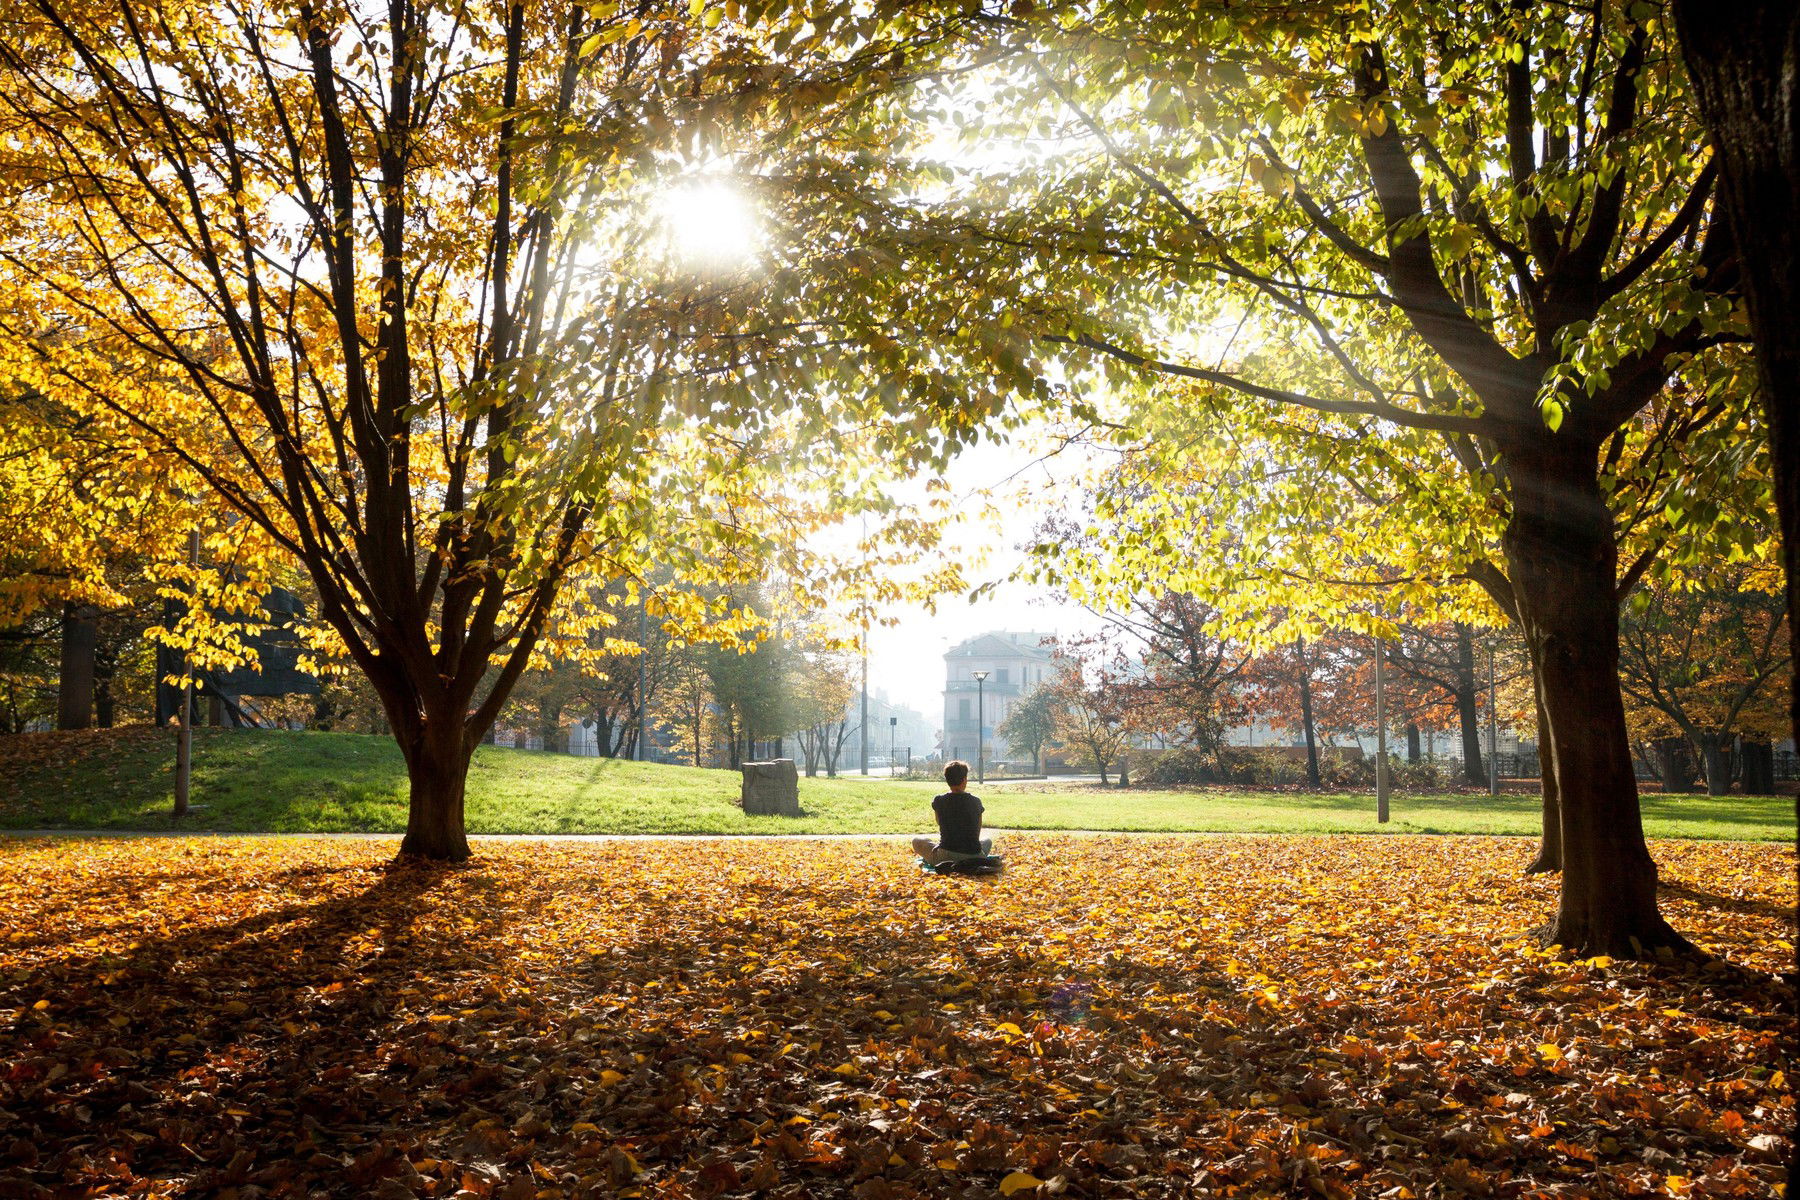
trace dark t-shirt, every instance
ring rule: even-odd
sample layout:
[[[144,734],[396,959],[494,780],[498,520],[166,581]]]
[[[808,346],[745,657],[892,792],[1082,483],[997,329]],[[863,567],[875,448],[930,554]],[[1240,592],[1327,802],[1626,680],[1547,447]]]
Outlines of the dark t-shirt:
[[[960,853],[979,854],[983,812],[983,806],[978,796],[965,792],[948,792],[934,797],[933,806],[940,832],[939,849]]]

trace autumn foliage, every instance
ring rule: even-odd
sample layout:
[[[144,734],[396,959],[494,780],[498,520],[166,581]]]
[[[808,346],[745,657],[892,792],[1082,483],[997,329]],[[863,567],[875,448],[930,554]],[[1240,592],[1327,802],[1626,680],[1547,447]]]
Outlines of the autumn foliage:
[[[1317,1195],[1324,1196],[1772,1195],[1795,1109],[1782,1055],[1792,1044],[1792,988],[1769,975],[1788,963],[1794,858],[1785,847],[1659,843],[1666,910],[1719,958],[1707,963],[1568,962],[1515,937],[1524,916],[1552,909],[1555,883],[1518,875],[1526,844],[1506,839],[1056,838],[1014,839],[1005,877],[983,882],[922,876],[893,842],[681,845],[489,845],[464,869],[393,865],[384,841],[147,840],[6,846],[7,931],[0,943],[0,1195],[847,1197]]]

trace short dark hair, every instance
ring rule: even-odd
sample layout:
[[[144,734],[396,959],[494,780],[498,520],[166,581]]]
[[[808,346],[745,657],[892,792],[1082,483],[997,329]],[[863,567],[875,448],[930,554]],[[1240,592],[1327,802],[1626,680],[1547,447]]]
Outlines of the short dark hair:
[[[965,785],[969,774],[969,765],[961,760],[953,760],[944,767],[944,777],[947,783],[953,787]]]

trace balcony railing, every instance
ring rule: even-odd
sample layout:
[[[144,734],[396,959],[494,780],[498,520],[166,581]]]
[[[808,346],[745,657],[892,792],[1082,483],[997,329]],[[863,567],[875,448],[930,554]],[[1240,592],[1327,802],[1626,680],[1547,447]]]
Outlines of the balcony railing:
[[[1004,696],[1016,696],[1020,694],[1020,685],[1016,682],[999,682],[989,679],[983,688],[979,688],[975,680],[952,680],[947,682],[945,692],[953,694],[964,694],[975,695],[979,690],[987,695]]]

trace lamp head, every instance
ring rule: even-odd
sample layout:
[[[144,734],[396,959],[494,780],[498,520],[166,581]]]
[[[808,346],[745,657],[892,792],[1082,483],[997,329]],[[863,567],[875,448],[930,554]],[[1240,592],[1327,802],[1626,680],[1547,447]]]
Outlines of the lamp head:
[[[990,672],[985,670],[980,671],[972,671],[972,677],[978,681],[984,681],[988,676]]]

